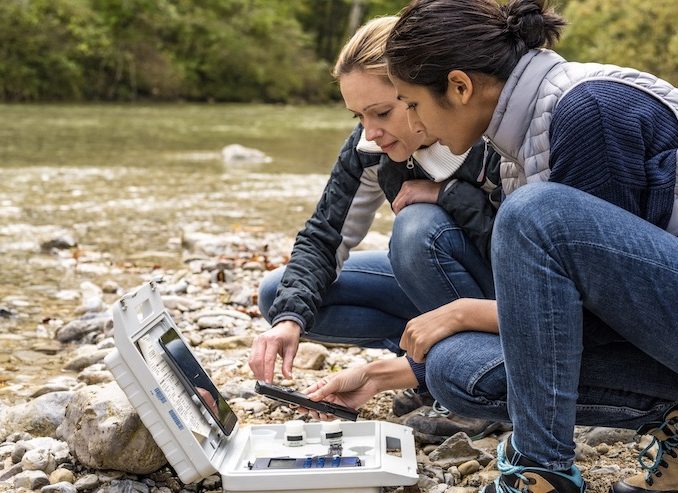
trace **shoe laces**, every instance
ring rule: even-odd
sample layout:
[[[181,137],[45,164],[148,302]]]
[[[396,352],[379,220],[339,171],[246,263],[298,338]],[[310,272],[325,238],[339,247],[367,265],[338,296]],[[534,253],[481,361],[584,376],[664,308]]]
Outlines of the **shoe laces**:
[[[525,466],[515,465],[511,464],[507,458],[505,450],[506,444],[505,442],[501,442],[497,449],[497,468],[501,474],[494,482],[495,486],[495,491],[498,493],[525,493],[529,491],[528,487],[533,481],[522,474],[525,469]],[[503,476],[514,476],[521,480],[525,486],[520,490],[509,485],[503,480]]]
[[[654,477],[661,477],[662,473],[660,467],[668,468],[668,464],[664,459],[664,454],[668,454],[675,459],[678,455],[675,449],[678,448],[678,435],[674,434],[665,440],[659,440],[655,435],[649,445],[644,448],[638,455],[638,461],[642,469],[646,471],[645,482],[651,486],[654,481]],[[657,450],[654,461],[649,465],[644,459],[649,456],[649,450],[657,444]],[[668,427],[677,424],[673,420],[666,421],[660,425],[660,428],[666,431]]]
[[[451,412],[436,400],[433,403],[430,411],[428,411],[427,416],[432,417],[447,417]]]
[[[586,486],[582,479],[580,471],[575,467],[572,468],[570,474],[554,471],[549,471],[545,469],[537,467],[529,467],[511,464],[506,455],[506,442],[501,442],[498,447],[497,452],[497,468],[501,474],[494,482],[496,493],[530,493],[530,486],[535,484],[537,480],[524,475],[525,470],[539,473],[541,471],[565,477],[575,485],[581,493],[586,492]],[[520,480],[523,485],[521,489],[512,486],[505,481],[505,476],[512,476]],[[518,484],[517,480],[514,484]]]

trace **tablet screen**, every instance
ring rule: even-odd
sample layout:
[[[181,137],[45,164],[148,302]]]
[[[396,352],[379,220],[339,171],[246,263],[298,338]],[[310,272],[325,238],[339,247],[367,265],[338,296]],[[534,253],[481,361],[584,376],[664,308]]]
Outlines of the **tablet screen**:
[[[223,433],[229,437],[237,421],[237,417],[221,394],[217,389],[205,371],[181,338],[174,328],[170,328],[160,338],[160,344],[163,348],[168,358],[169,363],[177,374],[189,393],[195,395],[210,414]]]

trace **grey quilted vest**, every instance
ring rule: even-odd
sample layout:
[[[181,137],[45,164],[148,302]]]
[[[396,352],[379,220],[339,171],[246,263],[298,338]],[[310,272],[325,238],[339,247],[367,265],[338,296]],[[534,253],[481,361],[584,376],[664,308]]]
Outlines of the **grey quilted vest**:
[[[656,97],[665,104],[678,116],[678,90],[667,82],[652,75],[629,68],[601,64],[568,62],[551,50],[531,50],[521,58],[504,86],[490,124],[485,135],[502,157],[501,174],[503,190],[507,195],[524,184],[548,180],[550,173],[549,165],[550,153],[550,126],[552,114],[560,99],[577,84],[590,80],[612,80],[636,87]],[[678,168],[674,197],[673,211],[667,230],[678,236]]]

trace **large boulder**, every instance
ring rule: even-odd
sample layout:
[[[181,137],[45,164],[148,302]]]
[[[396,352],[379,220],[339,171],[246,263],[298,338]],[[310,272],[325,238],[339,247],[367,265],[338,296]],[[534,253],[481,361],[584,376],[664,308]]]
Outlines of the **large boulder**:
[[[89,467],[99,469],[111,469],[136,474],[146,474],[156,471],[168,462],[123,392],[115,382],[101,386],[89,386],[77,391],[75,395],[67,407],[64,420],[57,430],[57,436],[67,442],[72,455],[83,464]]]

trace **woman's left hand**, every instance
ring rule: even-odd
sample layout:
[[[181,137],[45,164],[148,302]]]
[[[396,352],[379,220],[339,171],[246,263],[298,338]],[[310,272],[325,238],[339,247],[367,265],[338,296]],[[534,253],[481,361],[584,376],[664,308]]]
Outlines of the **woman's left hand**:
[[[404,181],[399,192],[391,204],[393,212],[397,215],[405,206],[415,203],[437,203],[438,197],[442,184],[434,182],[430,180],[422,179],[412,180]]]

